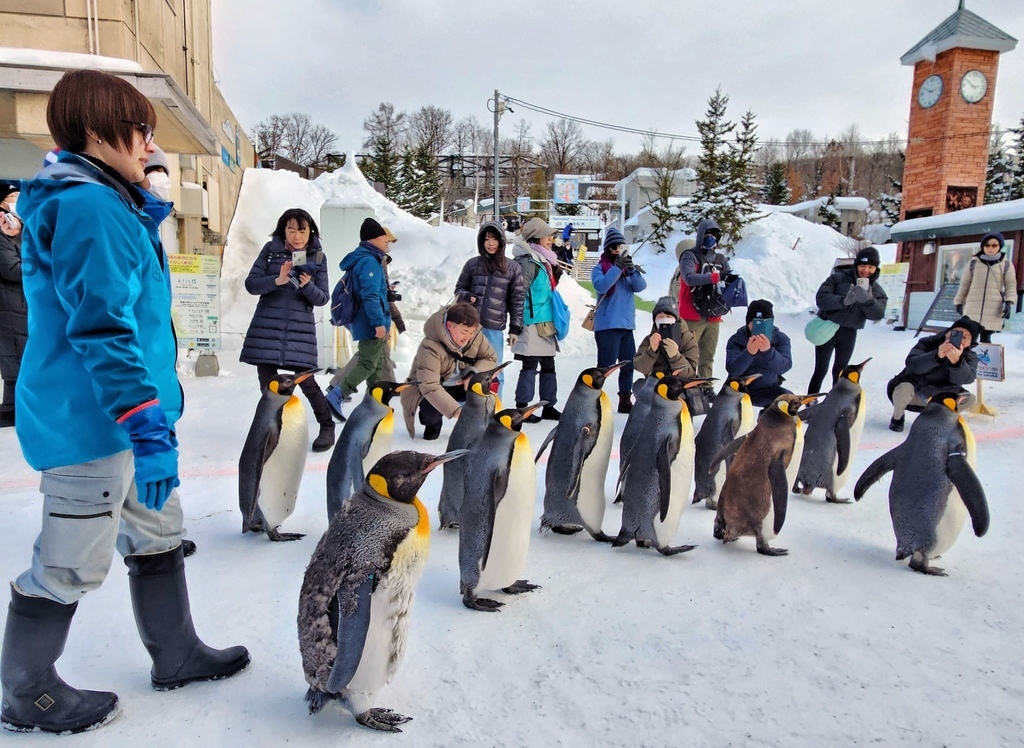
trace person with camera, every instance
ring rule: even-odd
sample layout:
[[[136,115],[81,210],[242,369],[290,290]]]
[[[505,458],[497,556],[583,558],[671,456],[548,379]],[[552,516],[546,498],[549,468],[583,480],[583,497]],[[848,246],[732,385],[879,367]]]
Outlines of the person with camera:
[[[735,332],[726,344],[726,368],[728,376],[732,378],[761,375],[745,387],[754,406],[763,408],[769,406],[780,394],[793,394],[783,387],[784,376],[793,366],[790,337],[774,326],[773,305],[767,300],[759,299],[748,304],[746,316],[746,324]]]
[[[327,304],[330,297],[326,259],[321,245],[318,227],[310,214],[301,208],[291,208],[281,215],[269,242],[260,251],[245,281],[245,288],[249,293],[260,297],[243,343],[240,362],[256,365],[261,392],[280,370],[300,372],[318,368],[319,355],[313,308]],[[335,442],[335,425],[325,395],[312,376],[299,384],[310,405],[320,430],[312,445],[313,452],[327,451]]]
[[[722,300],[721,292],[730,278],[734,277],[725,255],[716,251],[721,238],[721,231],[716,221],[709,218],[700,221],[697,228],[694,247],[681,252],[679,263],[681,281],[678,301],[680,314],[697,340],[699,352],[698,377],[709,378],[713,376],[713,365],[719,338],[722,315],[728,312],[728,308]],[[703,392],[710,401],[714,396],[714,386],[706,385]]]
[[[926,405],[930,397],[941,392],[958,391],[966,392],[964,386],[974,381],[977,375],[978,357],[974,348],[980,341],[982,326],[965,315],[952,324],[948,330],[922,339],[912,348],[905,361],[905,368],[888,383],[887,394],[894,407],[889,429],[900,433],[904,430],[905,410],[918,412]],[[973,396],[969,395],[960,407],[969,407],[974,401]]]
[[[618,413],[629,413],[632,408],[632,388],[634,372],[633,360],[636,353],[636,344],[634,336],[636,311],[635,294],[646,289],[647,285],[642,273],[626,249],[625,237],[616,228],[610,227],[606,230],[603,251],[598,264],[591,271],[591,281],[598,296],[594,319],[594,333],[597,345],[597,367],[610,366],[620,361],[625,362],[619,370],[618,381]]]
[[[1005,249],[1005,239],[999,232],[991,232],[982,237],[980,249],[968,263],[964,271],[954,302],[958,313],[963,314],[980,323],[982,329],[980,343],[991,343],[992,334],[1003,330],[1004,320],[1010,319],[1017,296],[1017,289],[1015,269]]]
[[[877,321],[883,318],[888,299],[887,295],[878,283],[880,259],[878,251],[875,247],[868,247],[858,252],[852,266],[836,268],[817,290],[816,299],[819,318],[837,324],[838,328],[830,339],[815,346],[815,367],[807,389],[808,394],[819,393],[834,352],[835,358],[832,368],[832,385],[838,380],[841,372],[850,362],[856,342],[858,330],[863,329],[867,320]]]
[[[0,374],[2,378],[3,394],[0,406],[0,428],[15,426],[16,411],[15,391],[23,354],[28,336],[28,311],[22,284],[21,236],[22,223],[12,210],[17,201],[19,186],[13,183],[0,185],[0,194],[5,193],[0,208]]]
[[[633,361],[635,370],[646,377],[656,373],[670,374],[678,371],[678,375],[684,379],[695,378],[699,359],[697,342],[693,334],[679,317],[675,302],[670,296],[664,296],[657,301],[652,312],[653,326],[651,333],[641,341]]]

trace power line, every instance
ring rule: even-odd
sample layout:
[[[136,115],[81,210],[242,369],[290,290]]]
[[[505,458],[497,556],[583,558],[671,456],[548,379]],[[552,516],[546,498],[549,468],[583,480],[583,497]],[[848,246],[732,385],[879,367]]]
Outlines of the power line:
[[[658,138],[665,138],[690,142],[701,142],[700,136],[667,133],[653,130],[647,130],[609,123],[559,112],[549,108],[534,104],[503,94],[505,100],[544,115],[557,117],[594,127],[620,132]],[[802,146],[828,146],[834,143],[851,146],[862,146],[883,145],[890,142],[890,138],[855,141],[844,141],[833,139],[826,141],[805,141],[798,144]],[[975,132],[948,134],[927,138],[900,138],[899,142],[906,143],[910,142],[917,143],[968,137],[986,136],[990,135],[990,131],[979,131]],[[785,141],[776,139],[760,140],[758,148],[762,148],[769,143],[785,146]]]

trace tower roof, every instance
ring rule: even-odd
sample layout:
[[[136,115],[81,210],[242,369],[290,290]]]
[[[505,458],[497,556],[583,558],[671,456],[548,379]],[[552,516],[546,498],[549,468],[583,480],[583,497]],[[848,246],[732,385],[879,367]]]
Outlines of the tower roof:
[[[1003,53],[1015,49],[1018,40],[964,7],[964,0],[960,1],[957,11],[947,18],[899,59],[903,65],[913,65],[922,60],[934,61],[938,54],[957,47],[970,49],[989,50]]]

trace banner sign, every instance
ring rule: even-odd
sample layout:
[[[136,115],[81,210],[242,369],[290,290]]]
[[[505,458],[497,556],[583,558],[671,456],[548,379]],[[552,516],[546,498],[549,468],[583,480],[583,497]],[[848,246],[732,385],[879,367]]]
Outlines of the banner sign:
[[[168,255],[168,264],[171,280],[172,301],[171,308],[172,320],[179,347],[194,349],[215,350],[220,348],[221,342],[219,321],[220,315],[220,258],[212,255]]]
[[[909,271],[909,262],[882,264],[879,269],[878,285],[887,293],[888,300],[883,319],[886,323],[904,327],[903,314],[904,302]]]
[[[976,346],[975,351],[978,356],[977,378],[981,380],[996,381],[1004,381],[1005,373],[1003,346],[999,344],[990,344],[981,343]]]

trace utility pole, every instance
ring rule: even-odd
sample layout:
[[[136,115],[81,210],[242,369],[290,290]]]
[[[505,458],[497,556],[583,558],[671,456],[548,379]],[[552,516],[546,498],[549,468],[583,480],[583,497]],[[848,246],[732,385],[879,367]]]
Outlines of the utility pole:
[[[494,131],[493,135],[494,145],[494,193],[493,197],[494,201],[494,220],[500,224],[501,220],[500,213],[499,188],[499,163],[500,159],[499,128],[499,123],[502,109],[499,91],[495,88],[494,97]]]

